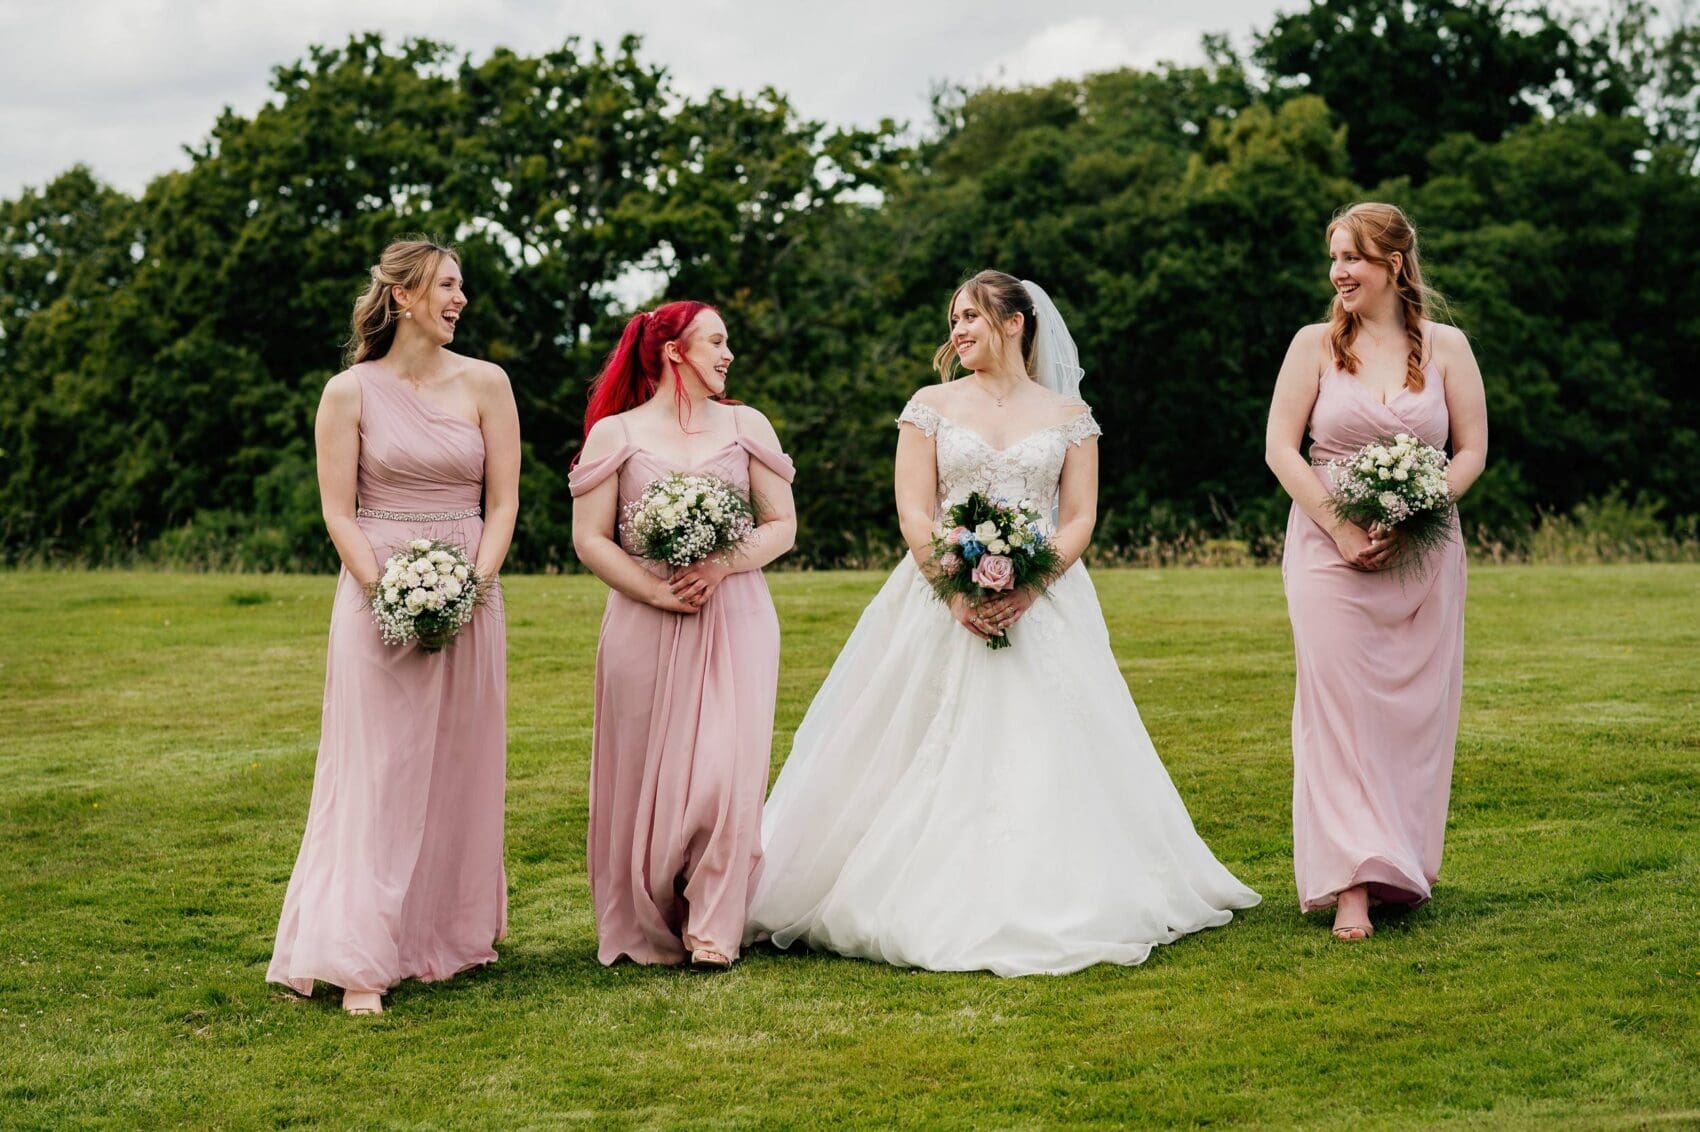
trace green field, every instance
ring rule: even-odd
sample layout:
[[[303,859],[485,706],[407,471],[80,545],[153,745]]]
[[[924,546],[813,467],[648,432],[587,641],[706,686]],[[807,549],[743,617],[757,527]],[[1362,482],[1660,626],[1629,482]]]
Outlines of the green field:
[[[496,966],[441,985],[400,987],[381,1019],[347,1019],[327,995],[303,1002],[263,984],[278,911],[305,817],[316,742],[330,581],[326,578],[115,573],[0,573],[0,1125],[23,1127],[334,1124],[524,1128],[912,1126],[1065,1127],[1100,1123],[1342,1127],[1694,1127],[1700,1122],[1700,566],[1478,567],[1471,576],[1465,697],[1446,864],[1431,905],[1384,921],[1372,942],[1343,946],[1295,909],[1289,844],[1291,649],[1278,573],[1271,570],[1106,571],[1097,576],[1119,658],[1153,736],[1207,841],[1266,901],[1228,926],[1161,949],[1142,967],[1023,979],[907,972],[858,961],[757,950],[727,976],[598,965],[583,862],[593,659],[603,588],[589,577],[520,577],[509,581],[511,935]],[[785,634],[778,754],[879,577],[867,574],[779,574],[772,581]]]

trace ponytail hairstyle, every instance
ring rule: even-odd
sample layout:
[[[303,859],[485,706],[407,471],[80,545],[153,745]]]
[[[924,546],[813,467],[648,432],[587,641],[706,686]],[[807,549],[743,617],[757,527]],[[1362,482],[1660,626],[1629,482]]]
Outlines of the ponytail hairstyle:
[[[345,365],[352,365],[385,356],[393,344],[401,309],[394,296],[394,288],[398,286],[409,293],[419,293],[431,283],[445,257],[460,265],[460,257],[456,250],[423,237],[409,237],[392,242],[384,250],[378,262],[370,268],[370,284],[355,303],[351,321],[351,335],[345,346]]]
[[[628,321],[618,343],[591,384],[584,428],[586,438],[597,422],[606,417],[627,411],[644,403],[654,396],[665,374],[664,346],[669,342],[682,340],[698,315],[705,310],[718,311],[708,304],[693,299],[666,303],[653,311],[640,312]],[[675,393],[682,413],[688,413],[689,401],[682,383],[675,382]],[[702,376],[688,360],[684,362],[701,381]]]
[[[952,293],[947,309],[947,325],[957,297],[966,291],[971,301],[998,330],[992,341],[993,353],[1001,355],[1004,341],[1001,331],[1008,319],[1018,313],[1023,317],[1021,347],[1025,371],[1031,374],[1035,364],[1037,317],[1031,297],[1018,279],[999,270],[982,270],[965,281]],[[955,378],[958,360],[951,335],[935,352],[932,364],[943,382]]]
[[[1423,358],[1424,352],[1423,323],[1447,305],[1443,297],[1423,282],[1419,258],[1417,232],[1404,212],[1392,204],[1362,201],[1338,211],[1328,228],[1325,239],[1330,242],[1336,229],[1348,232],[1360,257],[1387,270],[1402,308],[1408,346],[1405,388],[1416,393],[1424,388]],[[1356,373],[1359,361],[1352,347],[1360,327],[1360,317],[1346,311],[1338,293],[1331,302],[1328,341],[1333,362],[1347,373]],[[1394,252],[1402,257],[1396,272],[1392,262]]]

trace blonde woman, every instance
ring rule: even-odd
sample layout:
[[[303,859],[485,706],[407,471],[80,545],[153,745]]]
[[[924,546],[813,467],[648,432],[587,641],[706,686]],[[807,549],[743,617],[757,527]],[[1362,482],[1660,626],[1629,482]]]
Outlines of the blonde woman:
[[[499,591],[493,586],[509,547],[518,506],[519,430],[512,390],[501,368],[450,351],[467,303],[456,253],[424,240],[407,240],[387,246],[355,308],[348,368],[327,382],[315,424],[319,478],[325,523],[342,563],[331,619],[321,738],[306,832],[286,895],[267,979],[310,995],[316,981],[342,988],[344,1008],[355,1015],[381,1013],[383,994],[403,979],[437,980],[497,959],[492,945],[506,932],[503,818],[505,783],[505,639]],[[446,650],[433,653],[383,643],[363,596],[389,554],[418,537],[439,538],[462,546],[488,588],[487,601]]]
[[[1466,554],[1458,537],[1433,554],[1420,578],[1388,572],[1404,549],[1398,531],[1359,527],[1334,516],[1328,506],[1330,484],[1325,463],[1390,434],[1405,432],[1452,454],[1447,478],[1454,500],[1466,492],[1486,465],[1487,421],[1482,378],[1467,340],[1459,330],[1430,320],[1431,293],[1423,283],[1416,230],[1394,205],[1369,202],[1350,206],[1335,217],[1327,232],[1333,300],[1330,320],[1298,331],[1280,371],[1268,421],[1267,461],[1292,499],[1282,568],[1298,659],[1293,720],[1295,874],[1302,911],[1335,908],[1333,935],[1344,942],[1371,936],[1370,901],[1416,905],[1428,900],[1440,866],[1461,697]]]
[[[944,382],[919,391],[901,413],[895,472],[897,518],[910,551],[866,610],[808,711],[767,805],[763,826],[764,869],[751,913],[751,934],[841,954],[936,970],[988,970],[1005,976],[1072,972],[1096,963],[1138,964],[1158,945],[1227,921],[1260,898],[1234,878],[1199,837],[1140,720],[1114,655],[1094,588],[1080,560],[1095,528],[1098,425],[1077,392],[1082,374],[1071,338],[1056,308],[1036,284],[989,270],[970,278],[949,298],[949,337],[935,359]],[[976,492],[1035,503],[1065,564],[1043,601],[1015,592],[981,603],[936,601],[928,580],[931,538],[945,504]],[[1007,629],[1012,646],[990,651],[985,638]]]

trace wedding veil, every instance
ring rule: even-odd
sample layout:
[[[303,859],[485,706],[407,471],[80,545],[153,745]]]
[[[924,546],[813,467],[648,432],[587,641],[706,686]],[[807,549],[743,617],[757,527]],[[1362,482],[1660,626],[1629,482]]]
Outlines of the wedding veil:
[[[1030,280],[1021,280],[1022,285],[1030,297],[1036,314],[1037,328],[1035,343],[1034,377],[1042,386],[1074,399],[1079,399],[1079,389],[1084,372],[1079,363],[1078,350],[1058,310],[1042,287]]]

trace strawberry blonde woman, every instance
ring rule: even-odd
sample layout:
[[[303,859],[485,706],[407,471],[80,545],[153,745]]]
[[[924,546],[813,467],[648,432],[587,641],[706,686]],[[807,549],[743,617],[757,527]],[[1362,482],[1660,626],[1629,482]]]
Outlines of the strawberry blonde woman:
[[[1430,319],[1431,292],[1423,284],[1415,229],[1402,211],[1389,204],[1359,203],[1339,212],[1326,232],[1334,297],[1329,321],[1305,327],[1294,337],[1278,377],[1268,423],[1267,461],[1292,499],[1282,567],[1298,661],[1292,731],[1294,766],[1294,864],[1301,910],[1335,909],[1333,935],[1344,941],[1373,935],[1370,901],[1415,905],[1428,900],[1440,866],[1461,697],[1466,552],[1458,535],[1426,559],[1421,573],[1392,571],[1405,547],[1398,530],[1359,527],[1332,514],[1327,463],[1392,434],[1405,432],[1452,454],[1447,476],[1453,500],[1466,493],[1486,464],[1487,422],[1482,378],[1465,335]]]
[[[317,981],[343,988],[343,1007],[355,1015],[380,1013],[383,994],[403,979],[437,980],[497,959],[493,946],[506,932],[506,888],[503,864],[505,757],[505,638],[496,579],[509,547],[518,507],[519,427],[509,380],[499,367],[448,350],[467,302],[457,254],[425,240],[405,240],[387,246],[354,310],[348,368],[326,384],[316,422],[318,472],[325,522],[342,564],[332,609],[321,739],[306,830],[286,896],[267,979],[309,995]],[[489,597],[449,646],[438,652],[384,644],[364,597],[388,555],[423,536],[463,547]]]
[[[682,300],[633,317],[592,388],[580,461],[570,476],[575,551],[610,590],[598,646],[587,857],[602,961],[726,968],[737,958],[760,862],[760,822],[768,775],[779,656],[778,622],[761,569],[793,546],[792,467],[767,419],[751,407],[722,403],[732,356],[724,323],[714,307]],[[634,553],[624,542],[620,514],[651,482],[674,471],[714,475],[753,496],[756,528],[737,548],[678,571]]]

